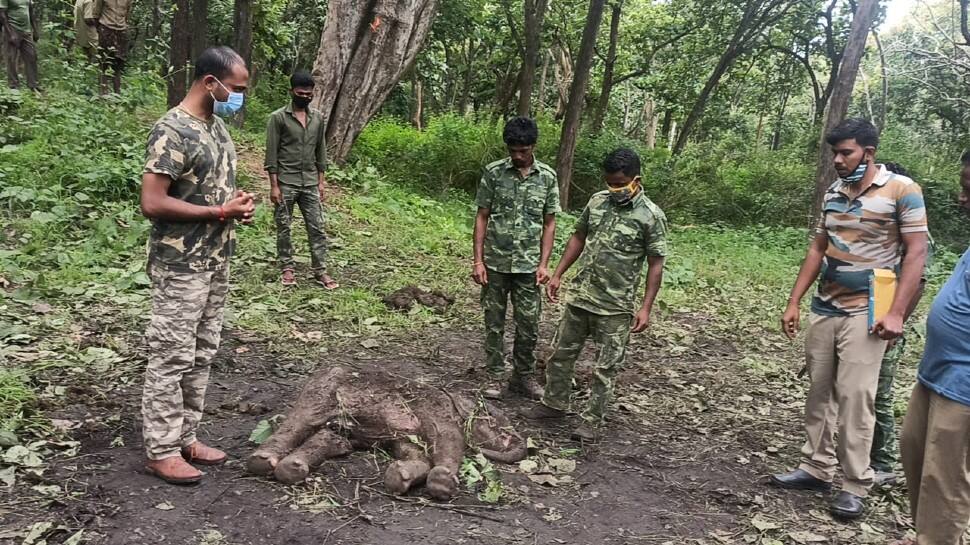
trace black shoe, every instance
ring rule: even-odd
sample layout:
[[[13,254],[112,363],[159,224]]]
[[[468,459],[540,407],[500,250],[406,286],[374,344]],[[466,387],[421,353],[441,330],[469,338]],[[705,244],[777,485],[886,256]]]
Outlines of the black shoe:
[[[540,401],[543,395],[543,387],[538,383],[534,377],[519,377],[513,376],[510,380],[508,386],[508,390],[512,393],[534,401]]]
[[[797,469],[789,473],[772,475],[771,478],[772,483],[780,487],[790,489],[826,492],[831,490],[831,483],[817,478],[802,469]]]
[[[600,434],[600,430],[589,423],[585,422],[572,431],[571,436],[570,434],[571,439],[582,442],[595,442],[599,440]]]
[[[865,511],[865,506],[864,499],[851,493],[842,490],[830,504],[830,513],[837,518],[846,519],[856,519],[863,515]]]

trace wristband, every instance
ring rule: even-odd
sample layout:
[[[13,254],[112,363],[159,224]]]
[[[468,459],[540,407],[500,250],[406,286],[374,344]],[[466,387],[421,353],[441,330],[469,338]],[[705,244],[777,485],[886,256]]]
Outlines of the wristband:
[[[218,211],[218,218],[220,222],[225,222],[226,220],[226,216],[224,206],[220,205]]]

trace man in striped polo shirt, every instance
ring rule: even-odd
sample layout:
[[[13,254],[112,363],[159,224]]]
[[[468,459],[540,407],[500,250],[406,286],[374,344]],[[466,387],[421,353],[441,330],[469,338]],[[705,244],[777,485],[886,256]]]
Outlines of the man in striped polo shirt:
[[[842,489],[829,506],[834,516],[854,519],[864,513],[864,499],[874,480],[869,458],[875,420],[874,402],[881,363],[887,341],[901,336],[906,309],[917,292],[927,253],[927,221],[921,188],[909,178],[893,173],[874,161],[879,138],[877,129],[867,120],[854,118],[845,120],[826,136],[839,177],[825,194],[816,233],[792,290],[782,321],[783,332],[793,339],[798,332],[800,300],[818,277],[818,289],[812,300],[810,324],[806,337],[806,358],[811,384],[806,401],[805,429],[807,437],[802,449],[803,461],[794,472],[771,476],[774,483],[785,488],[829,491],[838,463],[845,474]],[[895,296],[888,314],[868,328],[869,280],[872,269],[894,269],[898,278]]]

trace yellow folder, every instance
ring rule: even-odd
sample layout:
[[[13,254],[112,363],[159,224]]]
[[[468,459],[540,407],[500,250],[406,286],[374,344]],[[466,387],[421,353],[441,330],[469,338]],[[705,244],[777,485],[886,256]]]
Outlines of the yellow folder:
[[[895,297],[896,285],[896,275],[893,270],[885,269],[873,269],[870,275],[869,292],[869,305],[868,322],[870,330],[876,322],[884,317],[889,311]]]

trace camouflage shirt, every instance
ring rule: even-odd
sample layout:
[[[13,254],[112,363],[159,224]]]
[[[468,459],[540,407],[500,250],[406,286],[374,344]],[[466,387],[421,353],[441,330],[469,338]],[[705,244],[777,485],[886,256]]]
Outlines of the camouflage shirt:
[[[558,183],[555,171],[547,165],[535,160],[528,175],[523,179],[519,171],[512,163],[510,157],[487,165],[479,185],[476,198],[477,207],[490,210],[484,249],[484,262],[487,268],[502,273],[534,273],[539,265],[544,216],[560,212]]]
[[[223,121],[214,116],[208,121],[197,118],[176,106],[155,123],[149,135],[144,172],[168,175],[172,180],[168,195],[195,205],[216,206],[227,203],[236,193],[235,172],[237,159],[233,142]],[[175,270],[193,272],[217,270],[227,266],[236,244],[232,220],[221,222],[217,220],[192,222],[155,219],[150,237],[149,260]]]
[[[924,199],[919,185],[909,178],[893,173],[878,164],[878,171],[871,185],[860,195],[850,201],[842,181],[835,181],[825,195],[822,212],[816,233],[827,235],[828,242],[819,277],[818,288],[811,305],[812,313],[828,316],[844,316],[868,313],[869,277],[873,268],[898,270],[902,254],[902,234],[928,232]]]
[[[632,314],[637,308],[638,289],[646,256],[662,257],[667,255],[667,221],[664,212],[641,191],[630,202],[623,205],[615,204],[606,190],[592,196],[576,225],[576,232],[586,234],[585,248],[580,258],[578,271],[567,294],[566,303],[596,314],[605,315]]]

